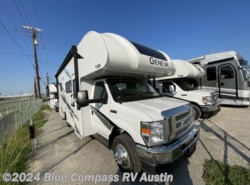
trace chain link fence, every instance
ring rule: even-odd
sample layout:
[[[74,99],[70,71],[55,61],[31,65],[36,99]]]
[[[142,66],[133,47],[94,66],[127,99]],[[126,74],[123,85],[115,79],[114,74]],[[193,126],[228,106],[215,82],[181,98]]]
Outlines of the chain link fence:
[[[9,136],[16,132],[17,129],[23,126],[23,124],[27,122],[40,108],[43,104],[43,103],[42,99],[24,99],[22,100],[0,101],[0,145],[2,145],[6,140]]]

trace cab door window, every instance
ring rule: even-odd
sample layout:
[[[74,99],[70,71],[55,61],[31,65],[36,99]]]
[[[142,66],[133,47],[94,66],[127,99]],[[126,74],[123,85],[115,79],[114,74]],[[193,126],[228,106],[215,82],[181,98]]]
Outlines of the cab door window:
[[[222,66],[220,69],[220,75],[221,79],[229,79],[234,78],[234,72],[231,66]]]

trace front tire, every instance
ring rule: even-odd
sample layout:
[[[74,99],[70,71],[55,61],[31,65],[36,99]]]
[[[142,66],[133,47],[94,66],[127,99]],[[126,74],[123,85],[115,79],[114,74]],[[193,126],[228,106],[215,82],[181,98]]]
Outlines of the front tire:
[[[126,172],[132,172],[136,173],[141,172],[142,168],[142,165],[137,154],[136,147],[135,149],[135,144],[132,138],[126,134],[123,134],[116,137],[113,142],[113,147],[112,147],[116,161],[121,171]]]
[[[197,105],[193,104],[192,104],[195,116],[194,114],[194,116],[195,120],[199,119],[201,117],[201,113],[202,114],[200,109]]]

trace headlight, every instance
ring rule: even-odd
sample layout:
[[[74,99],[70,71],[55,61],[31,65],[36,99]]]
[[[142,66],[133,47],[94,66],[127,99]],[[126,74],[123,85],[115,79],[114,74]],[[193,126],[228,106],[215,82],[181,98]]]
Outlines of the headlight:
[[[164,121],[162,120],[163,121],[146,122],[141,122],[141,134],[145,142],[148,146],[154,146],[159,145],[164,143]]]
[[[202,97],[202,100],[204,104],[211,104],[212,102],[212,97],[210,96],[204,96],[206,97]]]

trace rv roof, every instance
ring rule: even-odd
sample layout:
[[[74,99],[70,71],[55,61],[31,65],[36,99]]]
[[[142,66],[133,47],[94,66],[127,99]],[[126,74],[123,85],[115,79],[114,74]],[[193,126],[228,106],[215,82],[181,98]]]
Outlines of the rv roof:
[[[193,63],[198,63],[202,62],[203,65],[205,65],[212,62],[224,60],[229,60],[238,58],[236,59],[240,60],[244,60],[242,56],[238,53],[234,51],[224,51],[226,52],[222,52],[210,54],[199,57],[198,57],[188,60],[188,62]]]
[[[147,75],[154,76],[158,76],[173,75],[175,70],[171,60],[169,56],[165,53],[142,45],[128,40],[125,38],[119,35],[111,33],[106,33],[88,32],[82,40],[77,47],[79,54],[83,56],[82,62],[79,60],[79,67],[86,69],[81,72],[83,78],[98,78],[104,76],[116,75],[117,76],[124,75],[131,76],[137,75],[143,76]]]
[[[79,78],[99,78],[105,76],[143,76],[147,75],[159,77],[160,76],[173,75],[175,71],[174,66],[169,56],[165,53],[142,45],[128,40],[125,38],[116,34],[110,33],[99,33],[91,31],[86,34],[75,49],[77,49],[78,61],[79,74]],[[62,65],[58,71],[56,75],[57,76],[62,72],[69,62],[73,60],[73,55],[70,51]]]
[[[177,78],[199,78],[205,75],[205,73],[203,69],[200,66],[188,63],[187,61],[181,60],[172,60],[174,65],[176,69],[176,71],[174,75],[172,76],[168,76],[156,78],[156,80],[176,79]]]

